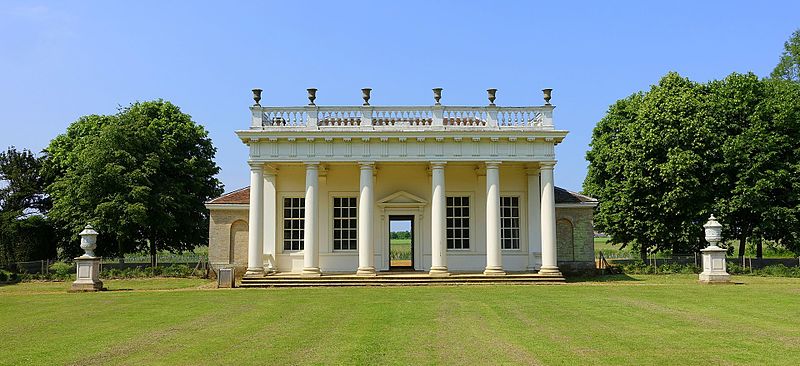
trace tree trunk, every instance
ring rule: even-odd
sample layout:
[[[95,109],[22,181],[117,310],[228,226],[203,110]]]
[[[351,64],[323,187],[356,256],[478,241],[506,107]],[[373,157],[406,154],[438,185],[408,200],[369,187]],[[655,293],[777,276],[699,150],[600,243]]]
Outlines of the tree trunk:
[[[757,247],[756,256],[759,260],[763,258],[763,240],[758,240],[757,243]]]
[[[741,259],[745,256],[746,246],[746,241],[747,237],[744,234],[740,236],[739,241],[738,257]]]
[[[151,267],[156,267],[157,265],[157,249],[156,240],[150,239],[149,238],[150,249],[151,263]]]
[[[643,245],[640,245],[640,259],[644,262],[648,261],[647,260],[647,247]]]

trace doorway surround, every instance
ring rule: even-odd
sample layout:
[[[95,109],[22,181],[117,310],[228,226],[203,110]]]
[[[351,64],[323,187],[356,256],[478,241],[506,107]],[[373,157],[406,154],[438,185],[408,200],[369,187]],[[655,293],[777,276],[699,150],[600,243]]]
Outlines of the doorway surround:
[[[423,243],[420,233],[422,230],[424,209],[428,202],[419,197],[404,191],[398,191],[378,201],[377,205],[380,211],[380,217],[382,232],[380,236],[382,240],[381,244],[382,262],[379,270],[386,271],[390,270],[390,242],[389,238],[391,232],[389,216],[413,216],[412,224],[414,229],[412,233],[414,246],[413,261],[414,270],[423,270],[423,248],[430,245],[429,243]]]

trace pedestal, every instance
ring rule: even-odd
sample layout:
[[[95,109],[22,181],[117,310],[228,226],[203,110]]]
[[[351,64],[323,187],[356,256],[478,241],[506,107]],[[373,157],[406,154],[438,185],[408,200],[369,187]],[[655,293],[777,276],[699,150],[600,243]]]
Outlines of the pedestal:
[[[76,264],[77,271],[77,279],[72,284],[70,291],[74,292],[85,291],[98,291],[103,290],[103,283],[99,280],[100,262],[100,258],[96,257],[79,257],[74,259]]]
[[[730,283],[730,276],[726,270],[726,256],[727,250],[716,246],[710,246],[705,249],[702,249],[703,272],[699,275],[699,282],[707,284],[726,283]]]

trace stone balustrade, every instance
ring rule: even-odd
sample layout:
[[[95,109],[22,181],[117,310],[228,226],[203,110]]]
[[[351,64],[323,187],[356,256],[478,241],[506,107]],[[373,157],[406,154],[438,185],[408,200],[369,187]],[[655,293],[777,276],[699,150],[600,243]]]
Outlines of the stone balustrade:
[[[409,130],[450,129],[510,129],[533,130],[553,130],[553,105],[549,104],[549,89],[546,89],[546,104],[541,106],[503,107],[494,105],[494,92],[490,93],[492,103],[487,106],[449,106],[437,104],[430,106],[373,106],[368,104],[368,95],[365,94],[365,104],[360,106],[317,106],[313,101],[317,96],[309,97],[312,102],[308,106],[274,107],[260,106],[260,89],[254,89],[255,104],[250,108],[252,113],[251,130],[284,128],[293,129],[379,129],[391,130],[396,129]],[[441,89],[437,90],[440,98]]]

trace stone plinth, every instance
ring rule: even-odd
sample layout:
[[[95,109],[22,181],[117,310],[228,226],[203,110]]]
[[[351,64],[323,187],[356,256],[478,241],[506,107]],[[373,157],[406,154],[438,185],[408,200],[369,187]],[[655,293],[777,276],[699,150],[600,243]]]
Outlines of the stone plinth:
[[[83,291],[98,291],[103,290],[103,283],[99,280],[100,262],[100,258],[96,257],[90,257],[82,256],[75,259],[77,271],[77,279],[72,284],[70,291],[76,292]]]
[[[730,283],[730,276],[726,270],[726,256],[727,250],[716,246],[710,246],[701,250],[702,254],[703,271],[699,276],[699,281],[706,284],[717,283]]]

